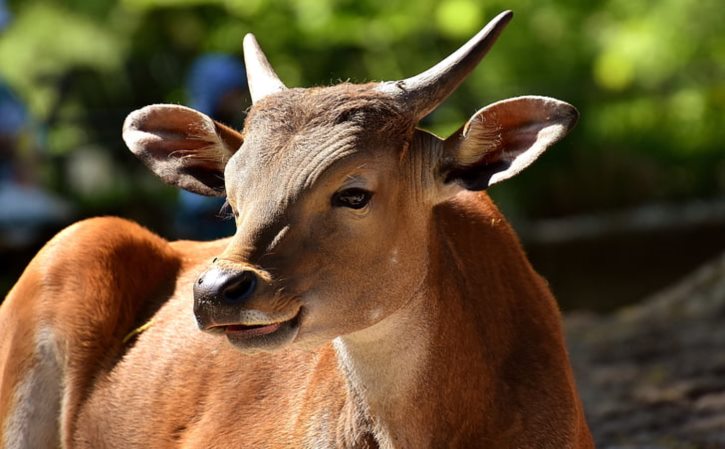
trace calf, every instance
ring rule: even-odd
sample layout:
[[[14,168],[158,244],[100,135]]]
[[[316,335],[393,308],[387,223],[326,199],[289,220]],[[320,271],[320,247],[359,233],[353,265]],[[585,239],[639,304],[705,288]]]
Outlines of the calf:
[[[418,121],[443,101],[479,62],[512,16],[505,11],[451,56],[422,74],[401,81],[288,90],[274,72],[251,34],[245,38],[245,56],[253,104],[241,134],[192,109],[174,105],[152,105],[129,114],[122,133],[130,149],[167,182],[204,195],[226,195],[238,228],[232,238],[210,242],[168,242],[133,223],[113,217],[80,222],[61,232],[35,257],[0,309],[0,446],[7,448],[471,448],[593,448],[565,350],[558,310],[545,282],[532,270],[512,230],[483,190],[520,172],[575,125],[578,112],[570,105],[550,98],[529,96],[505,100],[480,109],[460,130],[444,140],[415,127]]]

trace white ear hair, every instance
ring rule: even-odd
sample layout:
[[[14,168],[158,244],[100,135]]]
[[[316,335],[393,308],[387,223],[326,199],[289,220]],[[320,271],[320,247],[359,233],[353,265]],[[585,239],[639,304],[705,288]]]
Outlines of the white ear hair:
[[[501,101],[485,107],[478,111],[460,131],[446,140],[447,181],[454,180],[469,190],[481,190],[512,177],[527,167],[547,149],[566,135],[576,124],[578,113],[575,108],[567,103],[547,97],[525,96]]]
[[[456,157],[458,163],[463,166],[473,165],[480,161],[482,155],[494,151],[502,145],[502,128],[494,110],[487,114],[476,114],[466,123],[461,137],[464,144],[459,147]]]

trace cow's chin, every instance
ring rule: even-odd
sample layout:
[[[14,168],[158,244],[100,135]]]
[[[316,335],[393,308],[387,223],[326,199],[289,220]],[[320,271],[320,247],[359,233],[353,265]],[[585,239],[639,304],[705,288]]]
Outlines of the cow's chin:
[[[290,345],[296,338],[299,332],[302,312],[301,309],[294,317],[286,321],[272,324],[264,325],[247,326],[243,325],[233,325],[225,326],[223,332],[229,342],[236,348],[246,353],[265,352],[271,352],[279,350]]]

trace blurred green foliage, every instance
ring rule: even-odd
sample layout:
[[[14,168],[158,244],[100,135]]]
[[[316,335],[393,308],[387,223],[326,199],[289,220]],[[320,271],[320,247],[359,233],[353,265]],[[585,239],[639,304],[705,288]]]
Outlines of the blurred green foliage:
[[[123,161],[131,157],[123,149],[119,134],[123,118],[131,109],[154,102],[185,102],[184,76],[193,58],[205,52],[224,52],[241,56],[241,39],[246,32],[254,32],[287,86],[321,85],[348,79],[354,82],[402,78],[418,73],[446,56],[502,9],[513,9],[516,16],[486,60],[453,97],[422,124],[444,136],[457,128],[482,105],[507,97],[528,94],[551,95],[578,106],[583,117],[574,133],[519,179],[494,192],[510,212],[529,218],[615,208],[647,202],[725,195],[725,32],[725,10],[720,0],[603,0],[599,2],[514,0],[485,2],[474,0],[107,0],[10,0],[14,21],[0,36],[0,75],[20,92],[47,136],[46,145],[50,154],[64,155],[81,145],[100,145]]]

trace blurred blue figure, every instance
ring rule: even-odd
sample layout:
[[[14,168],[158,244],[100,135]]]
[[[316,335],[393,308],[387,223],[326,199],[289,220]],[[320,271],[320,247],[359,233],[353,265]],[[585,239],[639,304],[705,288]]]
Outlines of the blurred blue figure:
[[[4,81],[0,78],[0,183],[5,183],[10,181],[15,176],[13,164],[17,143],[17,137],[27,122],[27,113],[26,108]],[[5,4],[5,0],[0,0],[0,32],[2,32],[11,20],[11,16]]]
[[[187,91],[189,98],[189,106],[219,121],[236,129],[241,129],[244,112],[250,103],[247,91],[247,85],[244,65],[234,57],[222,54],[205,54],[196,59],[191,68],[187,80]],[[179,237],[202,240],[209,240],[228,236],[234,234],[235,226],[233,220],[222,218],[224,199],[204,196],[182,190],[179,199],[179,211],[176,218],[176,230]]]
[[[0,30],[2,30],[10,23],[11,17],[10,13],[7,8],[5,0],[0,0]]]
[[[23,102],[4,81],[0,78],[0,247],[20,247],[31,244],[42,236],[43,229],[54,227],[71,219],[71,209],[68,204],[35,184],[33,179],[34,165],[34,152],[37,142],[30,116]],[[5,0],[0,0],[0,32],[11,22],[12,17],[5,4]]]
[[[26,108],[9,87],[0,78],[0,182],[4,183],[15,179],[18,175],[15,171],[14,165],[19,136],[27,124],[28,120]],[[0,27],[2,23],[2,0],[0,0]]]

